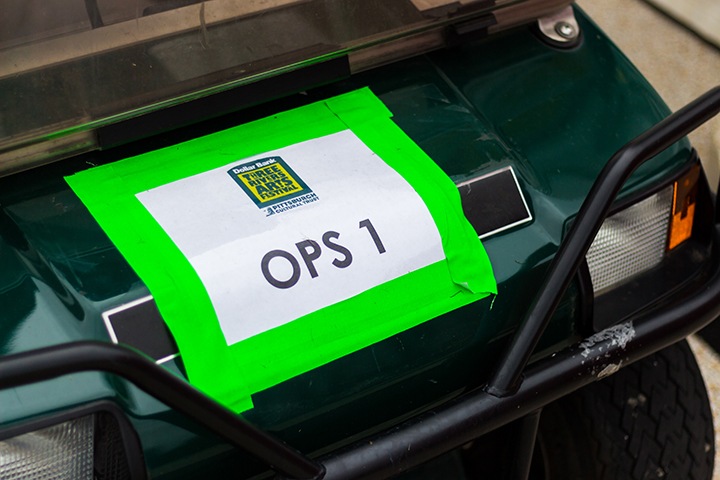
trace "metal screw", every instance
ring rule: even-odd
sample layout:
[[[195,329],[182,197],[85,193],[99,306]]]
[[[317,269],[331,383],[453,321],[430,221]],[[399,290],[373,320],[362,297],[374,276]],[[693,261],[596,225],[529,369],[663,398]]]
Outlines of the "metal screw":
[[[555,26],[555,30],[557,34],[566,39],[572,39],[576,37],[577,33],[575,27],[571,24],[564,21],[559,21]]]

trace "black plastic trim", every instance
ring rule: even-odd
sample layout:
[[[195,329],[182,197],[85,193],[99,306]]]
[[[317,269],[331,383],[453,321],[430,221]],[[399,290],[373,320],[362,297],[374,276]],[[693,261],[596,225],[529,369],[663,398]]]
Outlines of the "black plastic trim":
[[[514,440],[515,446],[515,455],[514,462],[511,467],[511,472],[509,478],[512,480],[527,480],[530,474],[541,414],[542,410],[539,409],[515,421],[517,424],[517,432]]]
[[[577,327],[579,331],[580,335],[584,337],[590,335],[596,331],[594,327],[595,309],[595,299],[591,276],[587,262],[584,260],[580,265],[577,272],[578,286],[580,301],[580,322]]]
[[[93,29],[103,27],[104,25],[98,4],[98,0],[85,0],[85,6],[87,14]]]
[[[487,37],[489,28],[497,25],[497,20],[494,14],[489,14],[466,21],[448,26],[445,32],[446,42],[448,46],[458,46],[470,41],[482,39]]]

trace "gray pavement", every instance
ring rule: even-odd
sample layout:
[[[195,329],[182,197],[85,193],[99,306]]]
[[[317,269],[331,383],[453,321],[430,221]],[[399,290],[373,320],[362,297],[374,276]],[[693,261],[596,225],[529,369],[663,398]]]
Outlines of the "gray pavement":
[[[716,446],[714,480],[720,480],[720,358],[716,352],[710,347],[698,336],[691,336],[689,340],[690,345],[699,363],[708,392],[710,398],[715,427],[715,448]]]

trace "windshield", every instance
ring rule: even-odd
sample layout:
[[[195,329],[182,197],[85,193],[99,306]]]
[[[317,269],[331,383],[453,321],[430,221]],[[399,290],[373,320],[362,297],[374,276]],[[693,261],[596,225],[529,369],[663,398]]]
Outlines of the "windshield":
[[[21,169],[46,157],[59,156],[96,147],[92,129],[121,120],[337,56],[348,55],[354,72],[399,56],[398,49],[422,51],[443,46],[440,27],[458,19],[467,19],[498,9],[498,5],[522,4],[521,0],[155,0],[0,0],[0,173]],[[569,3],[557,0],[536,2],[544,4]],[[370,54],[371,47],[380,53]]]

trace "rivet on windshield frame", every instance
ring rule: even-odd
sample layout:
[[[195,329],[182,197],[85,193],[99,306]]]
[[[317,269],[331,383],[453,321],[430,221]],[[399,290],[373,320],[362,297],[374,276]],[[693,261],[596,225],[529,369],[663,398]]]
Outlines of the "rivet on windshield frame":
[[[575,27],[571,24],[567,22],[561,21],[555,25],[555,30],[557,34],[564,38],[568,39],[572,39],[576,37],[577,33]]]

